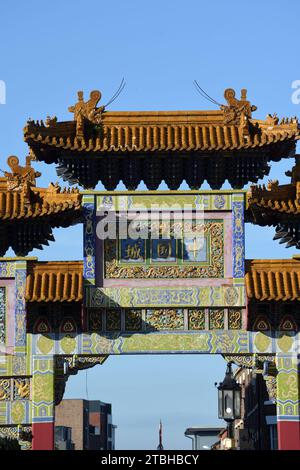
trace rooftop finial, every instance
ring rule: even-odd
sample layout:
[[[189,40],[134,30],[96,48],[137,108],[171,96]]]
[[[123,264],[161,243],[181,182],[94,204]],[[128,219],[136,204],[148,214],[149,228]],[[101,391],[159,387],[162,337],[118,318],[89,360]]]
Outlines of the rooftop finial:
[[[98,90],[94,90],[90,92],[90,98],[88,101],[84,101],[84,96],[83,91],[78,91],[78,100],[76,104],[67,108],[70,112],[74,113],[74,120],[79,121],[77,120],[83,117],[95,123],[99,123],[101,120],[101,115],[105,108],[104,106],[97,107],[97,105],[100,100],[102,96],[101,92]]]
[[[245,119],[251,118],[252,112],[258,108],[256,106],[251,104],[247,99],[247,90],[242,88],[241,93],[241,98],[239,101],[236,97],[236,93],[234,89],[229,88],[224,91],[224,97],[227,101],[227,105],[221,105],[221,108],[224,112],[224,122],[227,124],[238,124],[241,120],[241,116],[244,116]]]
[[[25,186],[35,186],[37,177],[41,176],[40,172],[35,171],[35,169],[31,167],[31,160],[34,158],[31,156],[26,156],[26,166],[19,165],[19,158],[16,156],[10,156],[7,160],[8,165],[12,171],[4,173],[7,178],[7,185],[9,190],[21,190]]]

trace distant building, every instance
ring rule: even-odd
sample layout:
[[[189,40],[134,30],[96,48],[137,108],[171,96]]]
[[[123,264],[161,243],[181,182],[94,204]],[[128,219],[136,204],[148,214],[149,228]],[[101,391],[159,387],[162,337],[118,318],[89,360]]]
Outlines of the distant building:
[[[80,399],[65,399],[55,408],[55,421],[56,427],[66,427],[71,428],[73,442],[75,450],[115,450],[115,432],[116,426],[112,424],[112,413],[111,404],[105,403],[98,400],[91,401]]]
[[[219,438],[219,434],[223,428],[219,427],[210,427],[204,426],[202,427],[193,427],[187,428],[185,432],[185,436],[192,439],[192,450],[211,450],[211,447],[217,442]]]
[[[72,441],[72,430],[70,427],[64,426],[56,426],[55,429],[55,450],[74,450],[74,444]]]

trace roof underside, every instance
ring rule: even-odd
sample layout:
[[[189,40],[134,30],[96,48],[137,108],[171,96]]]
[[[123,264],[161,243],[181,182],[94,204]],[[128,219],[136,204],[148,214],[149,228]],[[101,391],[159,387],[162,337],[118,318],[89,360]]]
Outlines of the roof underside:
[[[274,239],[286,244],[286,247],[294,247],[300,249],[300,171],[299,156],[296,154],[296,164],[291,171],[286,172],[287,176],[291,176],[291,184],[279,185],[278,181],[269,181],[267,188],[265,185],[261,186],[252,185],[247,194],[247,200],[246,221],[262,226],[272,226],[276,227],[276,231]]]
[[[0,255],[3,256],[10,246],[18,256],[26,256],[33,248],[42,248],[42,245],[48,245],[49,241],[53,241],[52,229],[56,227],[67,227],[81,221],[81,201],[82,197],[78,190],[61,190],[59,186],[50,184],[48,188],[37,188],[27,181],[20,181],[20,175],[14,174],[14,177],[0,178]]]

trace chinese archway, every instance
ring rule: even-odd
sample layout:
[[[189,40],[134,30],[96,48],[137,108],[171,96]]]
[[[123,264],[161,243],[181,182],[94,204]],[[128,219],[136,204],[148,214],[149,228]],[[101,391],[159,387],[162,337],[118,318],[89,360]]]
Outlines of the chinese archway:
[[[0,258],[0,436],[17,437],[23,449],[54,449],[55,406],[62,399],[67,378],[79,370],[103,363],[112,354],[221,354],[228,361],[258,370],[267,370],[265,377],[271,400],[276,400],[279,449],[300,449],[299,331],[300,327],[300,257],[283,260],[245,260],[245,222],[275,227],[275,240],[300,249],[300,168],[295,151],[300,129],[296,118],[278,120],[277,115],[268,115],[265,120],[254,119],[251,113],[257,109],[247,99],[245,90],[236,98],[234,90],[228,88],[225,92],[226,103],[217,111],[112,112],[97,104],[102,94],[93,90],[88,100],[78,91],[78,102],[69,108],[74,120],[59,122],[55,116],[44,121],[27,121],[23,136],[31,151],[24,167],[14,155],[8,158],[9,170],[0,181],[0,250],[2,257],[10,247],[14,250],[16,258]],[[33,248],[41,248],[53,240],[52,228],[65,227],[80,222],[83,227],[83,255],[79,261],[57,261],[41,262],[27,256]],[[31,160],[57,165],[57,173],[64,181],[81,186],[84,190],[61,188],[57,183],[45,188],[36,187],[36,178],[41,175],[32,168]],[[269,173],[269,162],[295,156],[295,165],[289,173],[291,184],[280,185],[278,181],[270,181],[267,187],[253,184]],[[121,237],[120,220],[128,228],[132,215],[139,213],[139,227],[149,229],[149,212],[157,221],[158,238],[130,237],[127,230]],[[99,230],[106,218],[113,231],[113,221],[120,222],[113,238],[99,238]],[[201,244],[196,242],[194,216],[200,213]],[[104,192],[92,190],[99,181],[105,186]],[[229,180],[232,190],[220,190],[225,180]],[[187,230],[183,231],[180,216],[184,211]],[[114,191],[121,180],[128,190]],[[210,184],[211,190],[199,190],[205,180]],[[136,189],[142,180],[149,190],[141,191]],[[178,189],[183,181],[187,182],[188,190]],[[169,190],[157,189],[163,180]],[[168,238],[163,231],[167,225],[169,230]],[[248,191],[241,188],[252,182]]]

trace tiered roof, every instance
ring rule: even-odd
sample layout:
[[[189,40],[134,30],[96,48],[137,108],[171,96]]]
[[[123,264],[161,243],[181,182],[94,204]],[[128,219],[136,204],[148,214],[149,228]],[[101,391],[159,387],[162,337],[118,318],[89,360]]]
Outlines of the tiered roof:
[[[267,162],[292,155],[295,149],[295,142],[299,137],[299,126],[296,118],[278,120],[276,115],[270,115],[264,120],[252,119],[252,111],[257,110],[246,98],[246,90],[242,90],[241,99],[236,99],[234,90],[228,88],[224,94],[227,104],[215,111],[144,111],[116,112],[106,111],[104,107],[96,107],[102,93],[93,90],[88,101],[83,101],[83,92],[78,92],[78,102],[68,109],[74,114],[74,121],[58,122],[56,117],[41,121],[28,121],[24,131],[24,137],[35,157],[48,163],[59,163],[58,173],[71,183],[76,181],[85,187],[92,188],[101,180],[106,189],[114,189],[121,179],[128,189],[135,189],[142,179],[149,189],[157,189],[161,181],[165,180],[170,189],[177,189],[185,178],[191,188],[198,189],[206,178],[213,189],[218,189],[227,178],[233,187],[241,187],[249,181],[256,181],[269,172]]]
[[[77,189],[61,189],[59,185],[51,183],[48,188],[36,188],[36,177],[41,175],[31,167],[31,158],[27,156],[26,167],[20,166],[18,157],[12,156],[7,159],[12,172],[5,172],[5,177],[0,178],[0,218],[1,222],[0,233],[0,252],[3,256],[10,246],[18,256],[24,256],[34,248],[39,248],[54,239],[52,233],[52,227],[66,227],[80,220],[81,210],[81,196]]]
[[[287,243],[287,247],[295,246],[296,248],[300,248],[300,164],[299,157],[296,155],[296,164],[290,172],[289,170],[286,174],[291,177],[291,184],[280,185],[277,180],[269,182],[267,186],[251,186],[247,196],[248,207],[246,213],[246,220],[262,226],[276,226],[276,233],[274,239],[279,239],[281,243]]]

